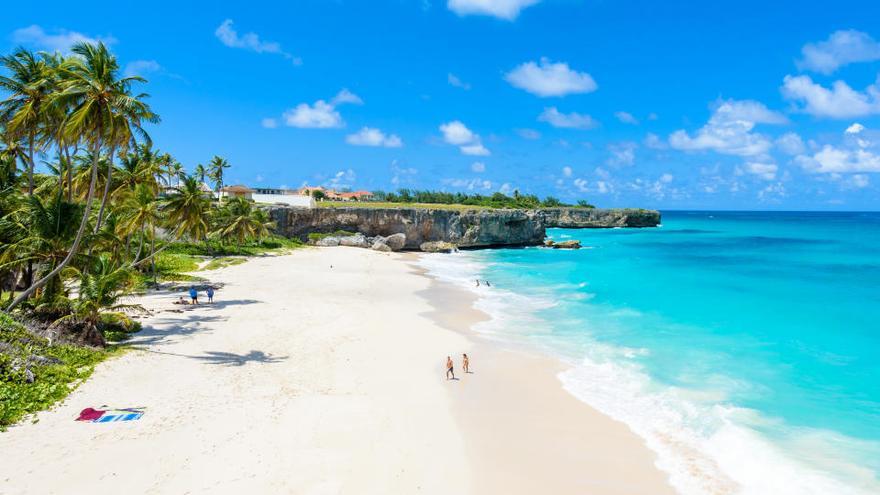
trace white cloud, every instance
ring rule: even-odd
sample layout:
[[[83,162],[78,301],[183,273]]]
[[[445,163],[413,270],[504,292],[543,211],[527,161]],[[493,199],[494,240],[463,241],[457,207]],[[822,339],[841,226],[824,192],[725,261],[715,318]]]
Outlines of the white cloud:
[[[588,181],[582,178],[578,178],[573,181],[574,186],[581,192],[589,192],[588,183]]]
[[[278,124],[277,119],[273,118],[264,118],[261,122],[262,127],[266,128],[271,129],[277,128]]]
[[[656,113],[652,112],[648,115],[647,119],[651,121],[655,121],[659,119],[659,117]]]
[[[850,149],[840,148],[830,145],[825,145],[822,149],[812,155],[802,155],[797,157],[795,161],[807,171],[815,173],[833,173],[880,172],[880,156],[868,150],[862,149]]]
[[[848,127],[845,131],[846,134],[858,134],[865,130],[865,128],[862,124],[858,123],[854,123]]]
[[[670,183],[674,180],[674,176],[669,173],[665,173],[660,176],[659,181],[663,183]]]
[[[597,127],[598,123],[591,116],[574,112],[567,114],[562,113],[555,107],[548,107],[539,115],[538,120],[548,123],[555,127],[563,128],[586,129],[591,129]]]
[[[336,109],[337,106],[348,103],[355,104],[363,104],[362,99],[347,89],[343,89],[333,97],[329,103],[322,99],[317,101],[313,104],[301,103],[294,108],[284,112],[283,118],[286,125],[299,128],[337,128],[344,127],[345,123],[340,114]]]
[[[810,70],[824,74],[831,74],[840,67],[853,63],[864,62],[870,62],[880,60],[880,42],[875,41],[871,36],[863,32],[852,30],[840,30],[831,34],[827,40],[815,43],[809,43],[802,48],[803,58],[797,62],[798,68]]]
[[[531,140],[535,140],[539,139],[542,135],[537,131],[532,129],[524,128],[522,129],[517,129],[516,131],[519,136],[525,139]]]
[[[470,90],[472,86],[468,83],[464,82],[458,77],[452,73],[448,73],[447,78],[448,82],[451,86],[460,88],[466,90]]]
[[[621,142],[623,143],[610,144],[608,147],[610,154],[610,156],[606,163],[611,166],[629,166],[633,164],[635,160],[635,151],[637,147],[637,144],[633,142]]]
[[[506,20],[514,20],[524,8],[536,4],[541,0],[447,0],[447,7],[460,16],[471,15],[486,15],[495,17]]]
[[[91,37],[78,32],[61,29],[56,31],[52,34],[48,33],[40,26],[35,24],[30,26],[13,31],[11,38],[14,44],[32,45],[50,51],[60,51],[65,52],[69,51],[73,44],[80,42],[93,43],[102,42],[108,45],[114,44],[117,40],[111,36],[101,37]]]
[[[785,77],[781,90],[784,97],[790,100],[803,103],[802,111],[814,116],[840,119],[880,114],[880,77],[874,84],[867,87],[864,92],[859,92],[840,80],[834,82],[830,89],[813,82],[809,76],[789,76]]]
[[[787,196],[787,190],[781,182],[776,182],[778,183],[771,184],[759,191],[757,195],[759,200],[764,201],[769,201],[776,202],[779,198]]]
[[[778,148],[785,153],[791,155],[798,155],[803,153],[805,149],[804,142],[798,134],[791,132],[789,132],[776,139],[775,143]]]
[[[348,103],[353,104],[359,105],[363,104],[363,100],[357,95],[353,93],[346,88],[342,88],[331,100],[331,104],[335,106]]]
[[[463,154],[473,156],[488,156],[492,153],[481,143],[476,143],[469,145],[461,146],[460,150]]]
[[[657,135],[653,133],[647,133],[646,137],[644,138],[643,142],[645,146],[651,149],[660,150],[666,149],[668,147],[666,143]]]
[[[473,162],[471,165],[471,170],[476,173],[480,173],[485,172],[486,168],[486,167],[485,163],[477,161],[478,162]]]
[[[617,111],[614,115],[620,122],[633,125],[638,125],[639,121],[631,114],[627,112],[623,111]]]
[[[870,185],[870,181],[868,176],[863,174],[855,174],[850,177],[847,184],[853,188],[859,189],[864,188]]]
[[[356,172],[350,168],[346,170],[339,171],[332,177],[324,183],[325,186],[334,189],[347,187],[351,187],[354,183],[356,179]]]
[[[360,146],[380,147],[393,148],[398,148],[403,146],[403,142],[398,136],[393,134],[387,135],[378,128],[363,127],[360,131],[346,136],[346,142],[353,145]]]
[[[287,111],[283,114],[285,123],[289,126],[300,128],[338,128],[344,126],[344,122],[341,116],[334,106],[322,100],[318,100],[312,105],[305,103],[301,103],[294,108]]]
[[[471,190],[491,190],[493,185],[491,181],[477,178],[470,179],[451,178],[453,179],[444,179],[440,182],[455,188]]]
[[[479,156],[486,156],[490,155],[490,151],[482,145],[480,136],[474,133],[464,124],[460,121],[456,120],[440,125],[439,128],[443,135],[445,142],[452,145],[458,146],[461,152],[466,155]]]
[[[125,66],[124,73],[125,77],[138,76],[143,76],[147,74],[161,71],[162,69],[161,65],[156,60],[137,60],[130,62]]]
[[[752,162],[748,162],[744,164],[743,168],[746,173],[757,176],[764,180],[773,180],[776,178],[776,174],[778,170],[778,166],[772,163]]]
[[[234,28],[232,19],[225,19],[217,28],[214,34],[226,47],[239,48],[259,53],[268,53],[280,55],[290,60],[296,65],[302,64],[300,59],[284,51],[279,43],[262,40],[256,33],[250,32],[240,36]]]
[[[562,168],[562,173],[564,177],[571,177],[573,173],[572,167],[566,166]]]
[[[409,185],[414,183],[414,179],[418,172],[418,170],[412,167],[402,167],[399,165],[397,160],[393,160],[390,166],[392,173],[391,184],[395,186]]]
[[[585,72],[578,72],[569,68],[568,64],[561,62],[554,63],[545,57],[540,59],[539,63],[529,62],[521,64],[505,75],[505,79],[513,86],[541,97],[564,96],[568,94],[587,93],[595,91],[597,86],[591,75]]]
[[[751,132],[757,124],[782,124],[788,121],[783,115],[768,109],[761,103],[749,100],[729,100],[719,102],[708,122],[692,136],[682,129],[669,136],[669,143],[672,148],[689,151],[698,150],[711,150],[724,154],[743,156],[754,156],[766,154],[772,145],[770,139],[764,135]]]

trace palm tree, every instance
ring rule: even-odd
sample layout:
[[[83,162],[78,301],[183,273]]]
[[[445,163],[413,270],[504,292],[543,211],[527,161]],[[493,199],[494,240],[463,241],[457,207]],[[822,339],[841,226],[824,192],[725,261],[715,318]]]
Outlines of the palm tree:
[[[168,222],[176,237],[180,238],[187,237],[195,242],[207,238],[208,228],[207,218],[210,207],[210,202],[201,189],[200,184],[194,176],[185,176],[181,187],[177,188],[176,192],[169,197],[164,209],[167,215]]]
[[[143,311],[142,307],[138,305],[119,303],[121,298],[131,293],[134,280],[132,271],[127,267],[120,267],[115,265],[108,255],[103,254],[98,256],[88,273],[82,275],[79,286],[79,297],[72,303],[72,313],[56,321],[53,325],[57,325],[69,321],[85,325],[84,336],[86,341],[94,345],[104,345],[104,339],[98,328],[101,315],[104,310],[115,311]]]
[[[258,209],[254,209],[251,202],[243,198],[231,198],[218,213],[217,221],[218,227],[214,234],[220,238],[221,242],[227,238],[235,238],[240,244],[255,238],[261,238],[268,234],[268,230],[273,225],[265,213]]]
[[[119,224],[118,233],[126,237],[139,234],[140,240],[138,250],[134,257],[135,264],[140,258],[147,235],[147,230],[151,231],[159,222],[161,218],[159,209],[159,205],[154,192],[148,184],[138,184],[135,188],[125,199],[120,206],[121,216]]]
[[[184,169],[181,163],[175,160],[171,162],[170,168],[172,172],[173,176],[177,178],[177,186],[179,189],[182,174],[184,173]]]
[[[140,130],[140,120],[159,120],[140,99],[145,95],[131,96],[129,91],[131,82],[142,81],[141,77],[117,79],[118,63],[103,43],[93,44],[80,42],[73,46],[72,52],[76,55],[64,63],[61,69],[64,75],[60,93],[53,95],[52,104],[68,107],[72,110],[64,122],[64,136],[71,141],[82,142],[86,144],[92,156],[91,178],[79,230],[65,259],[48,274],[34,283],[9,304],[7,311],[14,308],[64,269],[76,255],[88,222],[97,176],[98,160],[106,144],[111,146],[111,155],[123,137],[128,141],[133,134],[133,130]],[[103,209],[111,180],[112,159],[108,168],[107,184],[102,202]]]
[[[35,165],[34,154],[38,145],[38,135],[44,122],[44,106],[50,98],[51,83],[50,72],[45,61],[26,49],[19,48],[12,55],[0,57],[0,64],[11,74],[7,76],[0,76],[0,87],[10,93],[9,97],[0,103],[0,121],[7,122],[7,132],[14,136],[25,138],[27,145],[28,194],[33,195],[34,183],[33,174]]]
[[[193,175],[198,178],[201,183],[205,183],[206,176],[208,176],[208,170],[202,164],[198,164],[195,169]]]
[[[210,176],[215,182],[219,199],[223,184],[224,169],[231,167],[227,160],[215,155],[208,164],[208,168],[210,172]]]

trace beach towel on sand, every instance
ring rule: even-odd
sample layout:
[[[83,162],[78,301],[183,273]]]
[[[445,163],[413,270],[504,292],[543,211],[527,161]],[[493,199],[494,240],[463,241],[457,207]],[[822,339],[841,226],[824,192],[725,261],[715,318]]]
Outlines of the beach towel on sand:
[[[85,421],[97,423],[103,423],[121,421],[131,421],[140,419],[144,413],[143,408],[127,408],[117,409],[99,410],[91,408],[85,408],[80,414],[76,421]]]

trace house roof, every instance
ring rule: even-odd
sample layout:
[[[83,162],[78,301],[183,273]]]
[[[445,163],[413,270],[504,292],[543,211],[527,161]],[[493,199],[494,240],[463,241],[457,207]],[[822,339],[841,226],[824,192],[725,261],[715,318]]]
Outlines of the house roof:
[[[227,186],[222,189],[223,192],[242,193],[252,193],[255,191],[247,187],[246,185],[237,185]]]

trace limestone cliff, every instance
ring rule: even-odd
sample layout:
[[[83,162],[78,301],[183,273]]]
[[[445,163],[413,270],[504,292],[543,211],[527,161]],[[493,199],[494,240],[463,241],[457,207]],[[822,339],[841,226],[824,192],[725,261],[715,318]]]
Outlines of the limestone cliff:
[[[653,210],[633,209],[553,208],[537,210],[543,219],[547,228],[557,227],[562,228],[602,228],[625,227],[656,227],[660,222],[660,212]]]
[[[387,236],[397,233],[406,234],[405,249],[418,249],[422,243],[437,241],[449,242],[463,248],[482,247],[536,245],[541,243],[545,236],[544,222],[534,210],[454,210],[411,208],[359,208],[355,207],[302,209],[282,207],[271,207],[269,211],[271,219],[277,223],[276,231],[281,235],[304,239],[310,232],[327,233],[343,230],[362,233],[367,236]]]
[[[539,245],[544,241],[546,228],[554,227],[573,228],[645,227],[656,226],[660,220],[659,212],[634,209],[595,209],[561,208],[534,210],[499,209],[495,210],[466,210],[407,208],[374,208],[354,207],[308,209],[274,206],[268,209],[270,216],[276,223],[276,232],[287,237],[305,239],[311,233],[330,233],[341,230],[361,233],[369,237],[402,233],[406,235],[405,249],[418,250],[422,244],[439,241],[451,243],[462,248]]]

